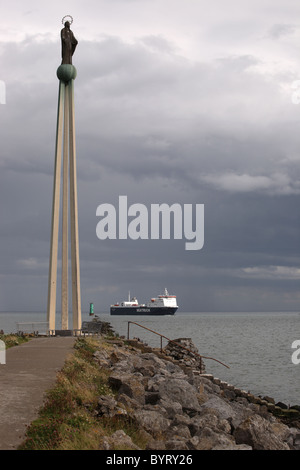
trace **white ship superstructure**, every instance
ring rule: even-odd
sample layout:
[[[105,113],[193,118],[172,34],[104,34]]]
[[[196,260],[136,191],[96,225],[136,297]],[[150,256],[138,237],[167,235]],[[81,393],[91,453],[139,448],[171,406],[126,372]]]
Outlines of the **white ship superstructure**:
[[[110,310],[111,315],[174,315],[178,308],[176,296],[169,294],[166,287],[163,294],[151,299],[151,301],[146,304],[140,304],[135,296],[130,299],[130,293],[127,301],[125,301],[111,305]]]
[[[148,306],[157,307],[165,307],[178,308],[177,303],[176,296],[174,295],[169,295],[169,294],[166,288],[165,289],[164,294],[160,295],[156,298],[152,298],[150,303],[148,303]]]

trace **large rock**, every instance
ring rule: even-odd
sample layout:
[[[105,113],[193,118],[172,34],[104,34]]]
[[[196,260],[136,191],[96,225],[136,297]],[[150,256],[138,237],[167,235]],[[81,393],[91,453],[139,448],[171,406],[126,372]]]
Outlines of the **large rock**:
[[[98,402],[98,406],[96,410],[97,415],[100,416],[104,416],[112,418],[112,417],[116,416],[127,415],[127,413],[125,409],[120,406],[119,405],[117,401],[111,396],[103,395],[105,396],[100,396]]]
[[[178,402],[163,398],[158,401],[159,406],[165,411],[167,417],[173,420],[177,416],[183,414],[183,410],[182,405]]]
[[[191,384],[185,380],[174,378],[176,379],[171,378],[160,382],[158,389],[159,397],[165,401],[168,401],[172,403],[176,402],[180,404],[183,410],[183,411],[195,413],[200,410],[200,406],[198,400],[197,392]]]
[[[100,450],[140,450],[140,448],[134,444],[131,438],[122,430],[118,430],[114,433],[110,437],[106,436],[101,440],[100,445]]]
[[[141,410],[137,410],[133,412],[133,417],[140,426],[152,435],[157,437],[158,436],[162,436],[170,426],[170,421],[162,415],[159,411],[153,410],[147,410],[143,409]]]
[[[131,374],[115,375],[115,374],[110,376],[109,381],[110,385],[117,389],[120,395],[124,394],[128,396],[136,401],[141,404],[145,404],[145,390],[144,386],[139,377]]]
[[[192,436],[200,436],[203,429],[208,427],[217,432],[221,432],[229,434],[231,433],[231,426],[229,422],[222,414],[216,413],[214,409],[207,408],[202,411],[191,419],[189,426]]]
[[[213,450],[216,448],[221,449],[228,448],[232,449],[236,444],[234,438],[229,434],[214,431],[214,430],[209,427],[204,427],[198,435],[192,438],[187,442],[192,450]]]
[[[286,426],[278,422],[275,427],[269,422],[260,416],[258,415],[252,415],[240,424],[234,432],[233,435],[237,444],[246,444],[250,446],[255,450],[288,450],[290,449],[287,443],[283,441],[283,433],[287,439],[288,435],[288,430]]]
[[[203,374],[205,371],[205,366],[203,360],[199,354],[198,350],[191,339],[192,338],[178,338],[169,342],[165,349],[165,353],[173,358],[178,361],[195,369],[199,369]]]

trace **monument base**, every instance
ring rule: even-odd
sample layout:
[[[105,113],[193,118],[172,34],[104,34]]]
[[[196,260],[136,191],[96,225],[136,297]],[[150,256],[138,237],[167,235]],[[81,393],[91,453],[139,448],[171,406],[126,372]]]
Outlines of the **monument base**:
[[[73,336],[73,330],[55,330],[55,336]]]

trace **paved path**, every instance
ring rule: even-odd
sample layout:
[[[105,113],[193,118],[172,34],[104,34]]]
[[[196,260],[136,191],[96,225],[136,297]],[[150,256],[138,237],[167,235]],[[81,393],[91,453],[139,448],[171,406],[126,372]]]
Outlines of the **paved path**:
[[[57,373],[62,367],[67,357],[71,352],[74,344],[75,338],[71,337],[49,337],[45,338],[35,338],[22,345],[11,348],[6,351],[6,364],[0,364],[0,450],[14,450],[24,439],[27,426],[37,417],[39,409],[43,405],[45,392],[53,386],[55,382]]]

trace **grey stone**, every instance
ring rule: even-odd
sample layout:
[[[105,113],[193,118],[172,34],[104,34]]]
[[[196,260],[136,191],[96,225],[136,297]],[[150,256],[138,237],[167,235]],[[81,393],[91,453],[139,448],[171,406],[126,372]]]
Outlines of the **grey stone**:
[[[170,436],[170,438],[180,440],[184,439],[186,440],[191,438],[192,437],[188,426],[183,424],[178,425],[172,426],[168,429],[167,434],[167,436]]]
[[[138,410],[133,413],[133,416],[137,423],[153,436],[159,436],[167,430],[170,425],[170,420],[164,417],[157,411],[146,410]]]
[[[179,439],[173,438],[168,440],[167,439],[165,446],[166,450],[189,450],[185,439]]]
[[[104,395],[106,396],[100,396],[98,401],[97,414],[101,416],[113,417],[117,415],[117,416],[126,415],[127,413],[125,409],[119,406],[117,401],[111,396]]]
[[[217,411],[220,416],[221,414],[224,419],[228,419],[234,417],[236,413],[235,412],[232,407],[228,402],[217,396],[213,396],[208,400],[202,404],[202,408],[209,408]]]
[[[202,430],[207,427],[217,432],[222,432],[226,433],[231,434],[231,426],[228,420],[224,418],[218,414],[216,414],[214,410],[207,408],[202,411],[199,415],[197,415],[191,419],[189,426],[192,435],[201,435]]]
[[[188,411],[199,411],[200,407],[197,396],[197,393],[194,387],[184,380],[178,379],[171,379],[163,381],[159,385],[159,394],[162,399],[180,403],[183,410]]]
[[[183,413],[183,409],[181,404],[177,402],[165,399],[160,399],[158,403],[166,412],[168,418],[172,419],[176,416]]]
[[[215,431],[208,427],[202,428],[202,430],[200,435],[195,436],[187,442],[192,450],[212,450],[215,448],[230,448],[236,444],[233,438],[230,434],[220,433]]]
[[[100,448],[103,450],[140,450],[140,448],[134,444],[131,438],[122,430],[117,430],[116,432],[109,437],[106,437],[102,440]]]
[[[270,423],[258,415],[253,415],[242,422],[234,432],[233,435],[237,444],[245,444],[251,446],[255,450],[289,450],[288,444],[282,440],[282,429],[280,429],[279,435]]]
[[[151,438],[147,444],[146,449],[147,450],[166,450],[166,446],[164,441],[152,438]]]
[[[145,403],[145,389],[143,385],[137,376],[130,374],[126,374],[122,375],[117,375],[119,376],[114,375],[110,376],[109,381],[110,384],[118,389],[120,395],[123,394],[127,395],[131,398],[137,401],[138,403],[143,404]]]

